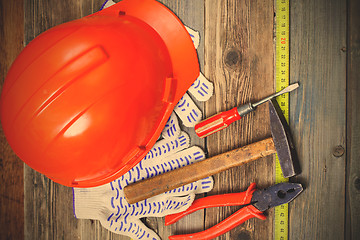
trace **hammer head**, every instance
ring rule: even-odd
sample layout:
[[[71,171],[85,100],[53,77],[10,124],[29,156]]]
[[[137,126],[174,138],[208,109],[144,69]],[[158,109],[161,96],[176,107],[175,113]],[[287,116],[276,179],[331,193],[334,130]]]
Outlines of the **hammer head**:
[[[272,136],[277,153],[280,164],[284,177],[288,178],[300,173],[300,169],[296,155],[296,152],[291,137],[290,130],[285,118],[282,113],[280,107],[275,100],[269,102],[270,124]]]

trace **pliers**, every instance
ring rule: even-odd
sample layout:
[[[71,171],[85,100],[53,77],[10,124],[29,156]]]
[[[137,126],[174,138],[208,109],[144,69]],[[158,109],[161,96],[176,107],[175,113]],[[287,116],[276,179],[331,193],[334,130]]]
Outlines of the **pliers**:
[[[191,206],[186,211],[175,214],[169,215],[165,217],[165,225],[173,224],[183,217],[196,211],[204,208],[241,205],[243,207],[226,219],[214,226],[201,232],[191,234],[179,235],[174,235],[169,237],[170,240],[179,240],[194,239],[198,240],[212,239],[231,230],[233,228],[243,223],[247,220],[256,217],[265,221],[266,217],[263,213],[266,209],[288,203],[298,196],[303,190],[302,184],[292,183],[280,183],[262,190],[256,190],[256,184],[253,182],[245,192],[210,196],[195,200]]]

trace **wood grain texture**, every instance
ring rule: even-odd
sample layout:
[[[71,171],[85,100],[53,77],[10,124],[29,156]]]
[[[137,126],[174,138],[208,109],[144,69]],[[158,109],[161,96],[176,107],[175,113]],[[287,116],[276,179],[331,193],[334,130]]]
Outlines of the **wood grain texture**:
[[[359,80],[360,72],[359,68],[360,64],[360,12],[360,2],[355,0],[350,0],[348,3],[348,25],[347,32],[348,42],[347,51],[347,122],[347,146],[346,150],[347,154],[347,182],[346,223],[346,239],[360,239],[360,159],[360,111],[359,107],[360,99],[360,85]]]
[[[359,3],[354,0],[348,0],[348,10],[345,2],[340,0],[305,1],[290,1],[291,14],[291,65],[290,76],[291,82],[300,82],[300,88],[290,96],[290,127],[292,131],[302,170],[302,174],[290,181],[304,183],[305,191],[289,206],[290,214],[289,239],[358,239],[360,219],[359,198],[359,168],[359,86],[358,80],[359,48]],[[205,118],[249,101],[258,100],[274,92],[274,5],[273,1],[241,0],[163,0],[187,25],[201,31],[202,41],[198,50],[200,65],[205,74],[215,85],[215,94],[205,106]],[[55,239],[130,239],[106,231],[97,220],[78,220],[73,217],[71,189],[54,183],[26,166],[24,170],[25,197],[22,203],[22,164],[12,152],[1,131],[1,159],[0,166],[2,179],[0,209],[2,217],[0,221],[1,236],[9,239]],[[87,15],[99,9],[103,0],[37,0],[25,1],[24,9],[20,0],[12,1],[2,0],[0,21],[1,51],[1,76],[3,80],[9,66],[22,47],[24,36],[26,44],[43,31],[55,25]],[[265,138],[270,136],[267,106],[260,106],[257,110],[229,127],[207,138],[206,143],[208,155],[213,156]],[[243,191],[254,181],[262,188],[273,184],[273,157],[268,157],[263,160],[215,175],[215,187],[210,195]],[[208,209],[191,214],[172,226],[165,227],[163,218],[149,218],[144,221],[164,239],[173,234],[197,232],[215,225],[235,211],[238,207]],[[217,239],[273,239],[273,210],[270,210],[266,221],[250,220]],[[338,146],[345,147],[346,153],[339,157],[334,156],[334,149]],[[204,146],[203,141],[195,139],[193,144]],[[25,33],[22,25],[25,11]],[[346,28],[348,28],[348,44],[346,40]],[[22,213],[23,203],[26,209]]]
[[[273,1],[221,0],[217,1],[207,0],[205,4],[205,75],[211,79],[215,85],[214,97],[206,105],[206,118],[220,112],[251,101],[256,101],[274,92],[274,68],[273,29],[274,5]],[[207,138],[207,147],[210,157],[262,139],[270,135],[269,119],[267,106],[260,106],[257,110],[223,130],[212,135]],[[244,191],[251,182],[256,182],[260,188],[273,184],[273,176],[274,162],[273,157],[267,157],[266,159],[232,169],[214,176],[215,186],[210,195]],[[217,239],[270,239],[273,227],[273,222],[271,217],[265,221],[251,220],[223,235]],[[205,221],[206,228],[211,227],[227,217],[238,209],[238,207],[219,208],[207,209]]]
[[[290,8],[291,13],[290,46],[290,64],[291,68],[290,75],[291,82],[300,82],[300,88],[290,97],[290,123],[302,170],[302,174],[291,181],[303,183],[306,189],[290,206],[290,228],[289,233],[290,239],[344,239],[345,203],[345,155],[338,157],[334,157],[334,151],[337,146],[345,147],[346,135],[346,53],[342,51],[346,44],[346,2],[340,0],[322,1],[291,1]]]
[[[0,184],[0,239],[23,239],[24,235],[23,226],[24,228],[24,203],[23,199],[24,195],[23,182],[23,163],[13,152],[6,139],[3,131],[1,127],[0,134]],[[24,34],[24,15],[23,0],[18,0],[12,1],[0,0],[0,38],[1,42],[0,47],[0,70],[1,90],[7,73],[13,61],[23,48]]]

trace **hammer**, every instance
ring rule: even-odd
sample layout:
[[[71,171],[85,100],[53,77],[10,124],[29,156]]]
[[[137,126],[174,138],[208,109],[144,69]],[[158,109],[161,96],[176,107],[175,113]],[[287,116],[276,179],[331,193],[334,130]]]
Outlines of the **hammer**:
[[[283,175],[287,178],[298,174],[298,168],[294,146],[291,141],[289,129],[285,119],[282,114],[278,114],[280,111],[278,105],[274,106],[276,102],[269,101],[270,126],[272,137],[218,155],[174,170],[166,173],[128,185],[124,189],[124,194],[128,203],[132,204],[171,190],[193,182],[224,171],[233,167],[242,165],[263,157],[273,154],[277,152]]]

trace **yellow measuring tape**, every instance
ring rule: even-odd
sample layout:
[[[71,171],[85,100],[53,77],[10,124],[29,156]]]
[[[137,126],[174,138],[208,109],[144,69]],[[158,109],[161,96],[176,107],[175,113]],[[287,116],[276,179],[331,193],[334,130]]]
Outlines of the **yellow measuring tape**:
[[[276,91],[280,91],[289,85],[289,0],[276,0]],[[274,240],[288,240],[288,204],[284,204],[275,208],[275,227]],[[276,98],[284,115],[287,121],[289,121],[289,94],[284,94]],[[275,178],[276,183],[286,182],[289,180],[283,177],[278,157],[276,155]]]

